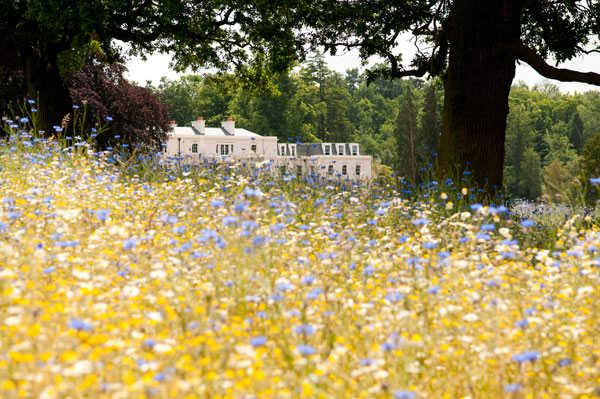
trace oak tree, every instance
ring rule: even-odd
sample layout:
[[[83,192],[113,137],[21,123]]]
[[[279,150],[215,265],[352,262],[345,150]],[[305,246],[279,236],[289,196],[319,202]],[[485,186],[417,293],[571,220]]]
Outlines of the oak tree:
[[[600,86],[600,74],[591,72],[586,73],[552,66],[545,60],[550,57],[559,63],[589,52],[600,50],[598,35],[600,31],[600,3],[593,0],[383,0],[358,1],[316,0],[306,2],[303,17],[308,30],[301,34],[310,36],[311,43],[323,46],[333,54],[341,49],[358,49],[362,57],[379,56],[387,61],[387,66],[370,71],[372,77],[384,76],[394,78],[409,76],[439,75],[443,77],[445,90],[438,168],[441,175],[454,177],[470,168],[474,183],[492,193],[501,186],[504,155],[504,145],[509,93],[514,76],[516,62],[524,62],[548,79],[582,82]],[[413,60],[407,64],[396,49],[406,33],[411,34],[418,50]]]
[[[0,76],[15,70],[24,72],[30,98],[39,98],[38,125],[49,129],[60,122],[71,110],[72,103],[67,84],[70,74],[81,69],[86,46],[93,40],[99,42],[104,53],[117,60],[121,54],[116,39],[127,44],[127,54],[142,55],[156,51],[173,53],[173,65],[180,71],[190,67],[210,67],[233,70],[255,87],[264,89],[272,72],[287,69],[300,47],[285,20],[286,1],[237,1],[221,0],[185,1],[125,0],[104,1],[100,0],[30,0],[26,1],[0,0]]]

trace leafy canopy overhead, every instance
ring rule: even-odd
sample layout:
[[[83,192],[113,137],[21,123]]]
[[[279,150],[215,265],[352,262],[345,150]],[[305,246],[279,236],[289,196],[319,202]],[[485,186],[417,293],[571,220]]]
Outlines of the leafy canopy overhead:
[[[99,41],[104,52],[118,59],[118,50],[115,46],[115,39],[129,43],[129,54],[142,55],[156,51],[173,53],[173,62],[176,69],[182,70],[188,67],[212,67],[222,70],[235,70],[237,74],[258,85],[264,84],[267,73],[285,70],[296,57],[297,42],[289,25],[284,18],[293,14],[286,12],[286,1],[223,1],[209,0],[200,2],[119,0],[110,1],[88,0],[74,2],[69,0],[32,0],[26,1],[0,0],[0,68],[24,69],[24,54],[29,51],[48,52],[79,52],[93,39]]]
[[[446,68],[449,47],[447,35],[453,24],[469,23],[466,21],[451,21],[453,6],[459,1],[445,0],[387,0],[353,1],[320,0],[306,2],[305,19],[310,29],[310,37],[312,45],[321,45],[334,54],[341,48],[350,49],[357,48],[364,60],[376,55],[388,61],[386,66],[380,65],[371,71],[371,75],[389,77],[440,75]],[[600,75],[579,73],[550,66],[543,60],[551,57],[559,63],[581,55],[600,51],[598,36],[600,32],[600,2],[593,0],[503,0],[507,8],[518,7],[520,19],[521,34],[517,58],[529,64],[541,74],[551,79],[580,81],[600,85]],[[417,50],[415,57],[407,63],[397,49],[401,40],[405,40],[403,33],[411,33]]]

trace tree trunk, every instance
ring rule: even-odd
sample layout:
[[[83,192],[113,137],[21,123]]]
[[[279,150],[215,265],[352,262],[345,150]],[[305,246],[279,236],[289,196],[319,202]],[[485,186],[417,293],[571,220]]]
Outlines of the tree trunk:
[[[509,92],[515,72],[515,63],[520,41],[520,26],[521,0],[456,0],[453,5],[448,24],[449,61],[445,82],[445,95],[438,167],[443,178],[467,178],[470,187],[482,188],[489,194],[494,194],[501,188],[504,156],[504,146]]]
[[[36,122],[38,129],[44,131],[46,137],[56,134],[52,126],[60,126],[64,117],[72,111],[72,101],[69,91],[64,85],[58,66],[58,50],[50,48],[46,48],[43,44],[34,48],[28,48],[24,53],[25,78],[27,83],[28,95],[31,99],[38,101],[37,108]]]

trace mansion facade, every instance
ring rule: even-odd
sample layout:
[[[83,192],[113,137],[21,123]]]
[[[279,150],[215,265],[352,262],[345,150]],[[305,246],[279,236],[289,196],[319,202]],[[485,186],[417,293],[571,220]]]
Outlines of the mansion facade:
[[[277,137],[271,136],[262,136],[248,130],[235,127],[235,122],[230,118],[221,123],[221,127],[205,127],[205,120],[199,118],[189,127],[179,127],[174,122],[164,151],[168,156],[179,156],[189,158],[193,161],[204,159],[243,159],[261,161],[271,161],[275,167],[283,173],[293,173],[299,175],[315,172],[320,175],[353,180],[370,179],[372,170],[372,157],[361,153],[359,143],[279,143]]]

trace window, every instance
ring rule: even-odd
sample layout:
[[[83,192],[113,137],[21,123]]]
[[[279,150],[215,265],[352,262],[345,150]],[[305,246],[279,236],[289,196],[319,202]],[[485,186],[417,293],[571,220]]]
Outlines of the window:
[[[217,155],[226,156],[224,155],[229,155],[231,148],[231,153],[233,150],[233,145],[227,144],[217,144]]]
[[[198,145],[197,143],[193,143],[192,145],[191,152],[194,153],[198,153]]]
[[[361,169],[361,165],[359,164],[357,164],[355,170],[355,174],[356,176],[360,176]]]
[[[296,172],[297,176],[301,176],[302,174],[302,165],[297,165],[296,170]]]
[[[291,156],[295,156],[295,146],[290,146],[291,154]]]
[[[333,174],[334,170],[333,165],[329,165],[328,168],[328,172],[329,174]]]
[[[280,172],[281,176],[284,176],[286,174],[287,170],[285,165],[281,165],[283,166],[280,166]]]
[[[280,148],[280,154],[281,156],[285,156],[286,155],[285,152],[285,145],[281,145]]]
[[[331,151],[330,145],[324,145],[324,154],[326,155],[330,155]]]
[[[342,175],[347,175],[347,165],[342,165]]]
[[[354,156],[358,155],[358,147],[357,145],[353,145],[352,148],[352,155]]]
[[[338,145],[338,155],[344,155],[344,146],[342,145]]]
[[[256,152],[257,150],[257,146],[256,144],[252,144],[251,146],[251,150],[252,152]]]

